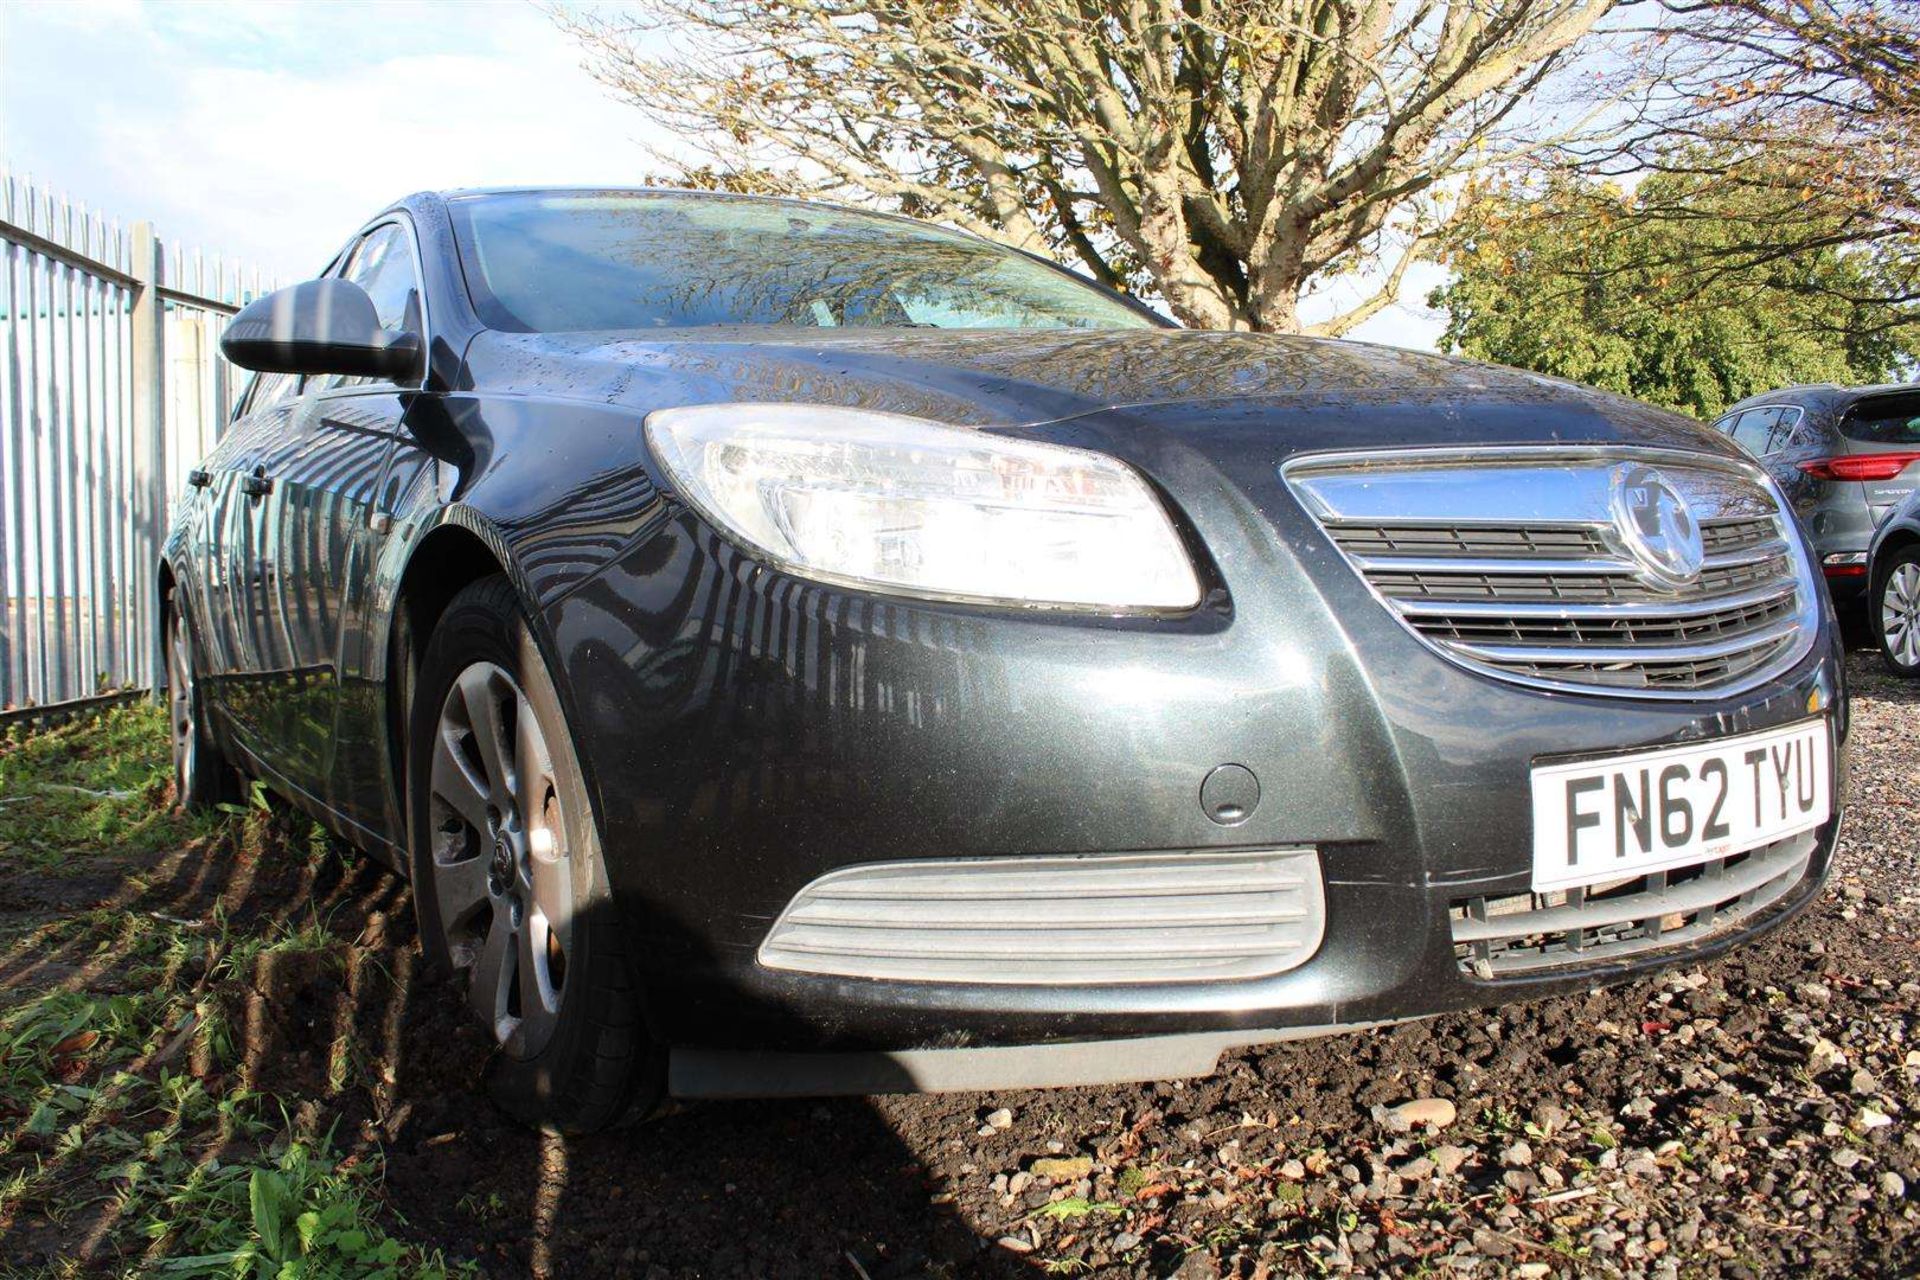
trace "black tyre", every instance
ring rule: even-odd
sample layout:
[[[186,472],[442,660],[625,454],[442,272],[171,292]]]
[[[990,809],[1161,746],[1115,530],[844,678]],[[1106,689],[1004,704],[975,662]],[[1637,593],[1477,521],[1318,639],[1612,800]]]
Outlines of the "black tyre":
[[[1886,665],[1896,674],[1906,678],[1920,678],[1920,544],[1898,550],[1878,576],[1870,607],[1874,628]]]
[[[182,809],[195,810],[238,801],[243,793],[242,778],[210,736],[204,710],[204,695],[197,677],[199,667],[193,629],[178,588],[170,589],[164,604],[163,626],[169,719],[176,802]]]
[[[409,717],[407,770],[415,896],[428,957],[464,972],[468,1006],[492,1035],[497,1050],[489,1068],[489,1087],[502,1108],[528,1124],[568,1133],[590,1132],[655,1106],[664,1078],[664,1054],[646,1038],[624,943],[607,885],[597,829],[555,688],[513,589],[504,576],[472,583],[454,598],[426,643]]]

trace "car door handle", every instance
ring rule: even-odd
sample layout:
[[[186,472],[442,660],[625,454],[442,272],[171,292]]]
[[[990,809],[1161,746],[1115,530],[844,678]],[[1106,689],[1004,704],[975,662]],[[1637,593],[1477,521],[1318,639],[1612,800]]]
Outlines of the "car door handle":
[[[187,480],[190,486],[197,488],[203,488],[211,485],[212,475],[207,471],[200,468],[194,468],[187,473]]]
[[[267,475],[264,466],[258,466],[243,480],[242,489],[247,496],[260,497],[269,494],[273,487],[273,478]]]

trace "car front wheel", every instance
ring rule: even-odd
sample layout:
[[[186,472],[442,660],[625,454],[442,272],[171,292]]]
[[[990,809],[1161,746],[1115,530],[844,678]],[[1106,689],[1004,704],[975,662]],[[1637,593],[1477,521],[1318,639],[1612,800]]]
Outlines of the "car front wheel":
[[[467,587],[448,605],[423,654],[410,723],[408,767],[415,889],[423,936],[430,953],[464,973],[467,1004],[497,1045],[488,1080],[497,1102],[524,1122],[564,1132],[588,1132],[649,1108],[659,1095],[663,1056],[646,1038],[600,855],[598,833],[555,687],[510,583],[494,576]]]
[[[1884,659],[1891,670],[1905,678],[1920,678],[1920,545],[1907,547],[1898,553],[1881,579],[1874,605],[1876,626]]]

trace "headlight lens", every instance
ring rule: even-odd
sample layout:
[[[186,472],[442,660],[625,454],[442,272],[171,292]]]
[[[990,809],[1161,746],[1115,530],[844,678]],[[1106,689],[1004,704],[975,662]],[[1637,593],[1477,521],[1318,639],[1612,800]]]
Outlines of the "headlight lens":
[[[788,570],[818,578],[945,598],[1119,610],[1191,608],[1200,598],[1195,572],[1163,507],[1142,479],[1125,464],[1096,452],[1006,438],[901,415],[805,405],[729,404],[658,410],[645,420],[649,445],[689,503],[737,538]]]

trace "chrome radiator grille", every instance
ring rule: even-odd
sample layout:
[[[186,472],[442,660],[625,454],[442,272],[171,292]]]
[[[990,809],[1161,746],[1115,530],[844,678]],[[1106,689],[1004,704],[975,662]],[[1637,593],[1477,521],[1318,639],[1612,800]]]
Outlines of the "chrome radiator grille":
[[[1314,954],[1323,933],[1325,912],[1318,853],[1310,847],[1259,851],[952,859],[858,865],[830,873],[805,886],[788,905],[759,948],[758,962],[768,968],[870,979],[1052,985],[1152,983],[1262,977],[1296,967]]]
[[[1817,615],[1815,589],[1785,517],[1758,476],[1740,464],[1687,456],[1615,451],[1578,456],[1511,453],[1312,458],[1287,467],[1287,478],[1339,550],[1389,608],[1422,639],[1466,666],[1525,683],[1651,696],[1689,696],[1731,692],[1765,678],[1805,653]],[[1698,528],[1698,560],[1684,576],[1651,570],[1619,513],[1621,480],[1651,475]]]

